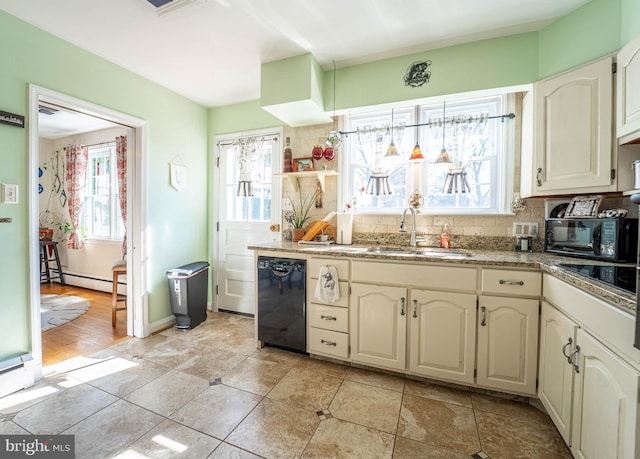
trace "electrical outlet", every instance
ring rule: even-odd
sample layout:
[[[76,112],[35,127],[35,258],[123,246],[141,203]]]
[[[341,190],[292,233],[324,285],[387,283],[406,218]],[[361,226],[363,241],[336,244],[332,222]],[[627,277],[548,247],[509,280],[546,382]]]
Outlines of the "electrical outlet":
[[[537,237],[538,235],[538,222],[513,222],[513,236],[520,237],[524,237],[528,236]]]
[[[289,210],[293,210],[293,206],[291,200],[289,199],[283,199],[282,202],[282,210],[285,211]]]

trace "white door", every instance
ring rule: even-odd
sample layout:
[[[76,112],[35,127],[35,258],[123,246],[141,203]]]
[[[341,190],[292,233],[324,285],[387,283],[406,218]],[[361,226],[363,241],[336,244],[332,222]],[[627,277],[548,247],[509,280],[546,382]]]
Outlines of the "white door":
[[[213,255],[217,268],[215,274],[217,289],[216,303],[218,310],[226,310],[253,315],[255,313],[254,254],[247,247],[254,244],[264,243],[281,239],[279,228],[271,227],[280,223],[280,205],[281,183],[273,176],[282,170],[281,153],[281,132],[272,131],[244,133],[240,135],[220,137],[216,142],[218,155],[219,173],[216,197],[218,206],[217,219],[217,249]],[[252,196],[238,196],[247,188],[239,185],[238,147],[234,147],[234,140],[257,136],[264,139],[259,146],[252,151],[250,160]]]

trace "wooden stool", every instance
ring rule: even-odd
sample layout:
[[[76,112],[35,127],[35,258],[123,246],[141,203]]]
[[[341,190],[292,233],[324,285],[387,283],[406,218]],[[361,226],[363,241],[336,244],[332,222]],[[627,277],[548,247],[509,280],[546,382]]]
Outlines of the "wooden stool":
[[[112,300],[112,327],[116,327],[116,311],[122,311],[127,309],[126,304],[126,295],[120,295],[117,293],[118,281],[120,275],[127,275],[127,265],[125,260],[121,260],[114,263],[112,267],[113,277]],[[118,308],[117,306],[118,302],[124,302],[126,306]]]
[[[50,283],[57,278],[61,285],[65,285],[64,274],[61,265],[57,245],[57,241],[40,241],[41,283]],[[55,263],[55,267],[50,267],[49,262]],[[52,270],[55,274],[54,275],[50,274]],[[52,253],[53,258],[50,257]]]

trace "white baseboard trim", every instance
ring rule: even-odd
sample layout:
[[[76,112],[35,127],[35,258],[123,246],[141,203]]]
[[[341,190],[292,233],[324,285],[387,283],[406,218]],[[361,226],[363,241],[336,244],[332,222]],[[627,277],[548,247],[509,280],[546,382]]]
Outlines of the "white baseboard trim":
[[[35,363],[30,353],[1,363],[6,370],[0,373],[0,397],[3,397],[14,392],[33,386],[36,378],[35,371]]]
[[[108,293],[112,293],[112,279],[108,279],[92,277],[89,277],[81,273],[65,272],[65,282],[69,285]],[[127,286],[119,283],[118,286],[118,293],[125,295]],[[124,280],[123,276],[120,280]]]
[[[151,335],[162,330],[173,326],[176,322],[175,316],[172,315],[157,321],[149,324],[149,328]]]

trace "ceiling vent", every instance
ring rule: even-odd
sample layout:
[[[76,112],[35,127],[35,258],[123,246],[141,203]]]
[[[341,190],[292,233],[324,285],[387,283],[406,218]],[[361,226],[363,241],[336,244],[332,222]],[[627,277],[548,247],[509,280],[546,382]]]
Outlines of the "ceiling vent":
[[[180,9],[190,6],[206,2],[206,0],[146,0],[156,8],[156,11],[159,17],[160,16],[168,14]]]
[[[52,107],[45,106],[43,105],[39,105],[38,112],[47,115],[53,115],[59,111],[59,110]]]

